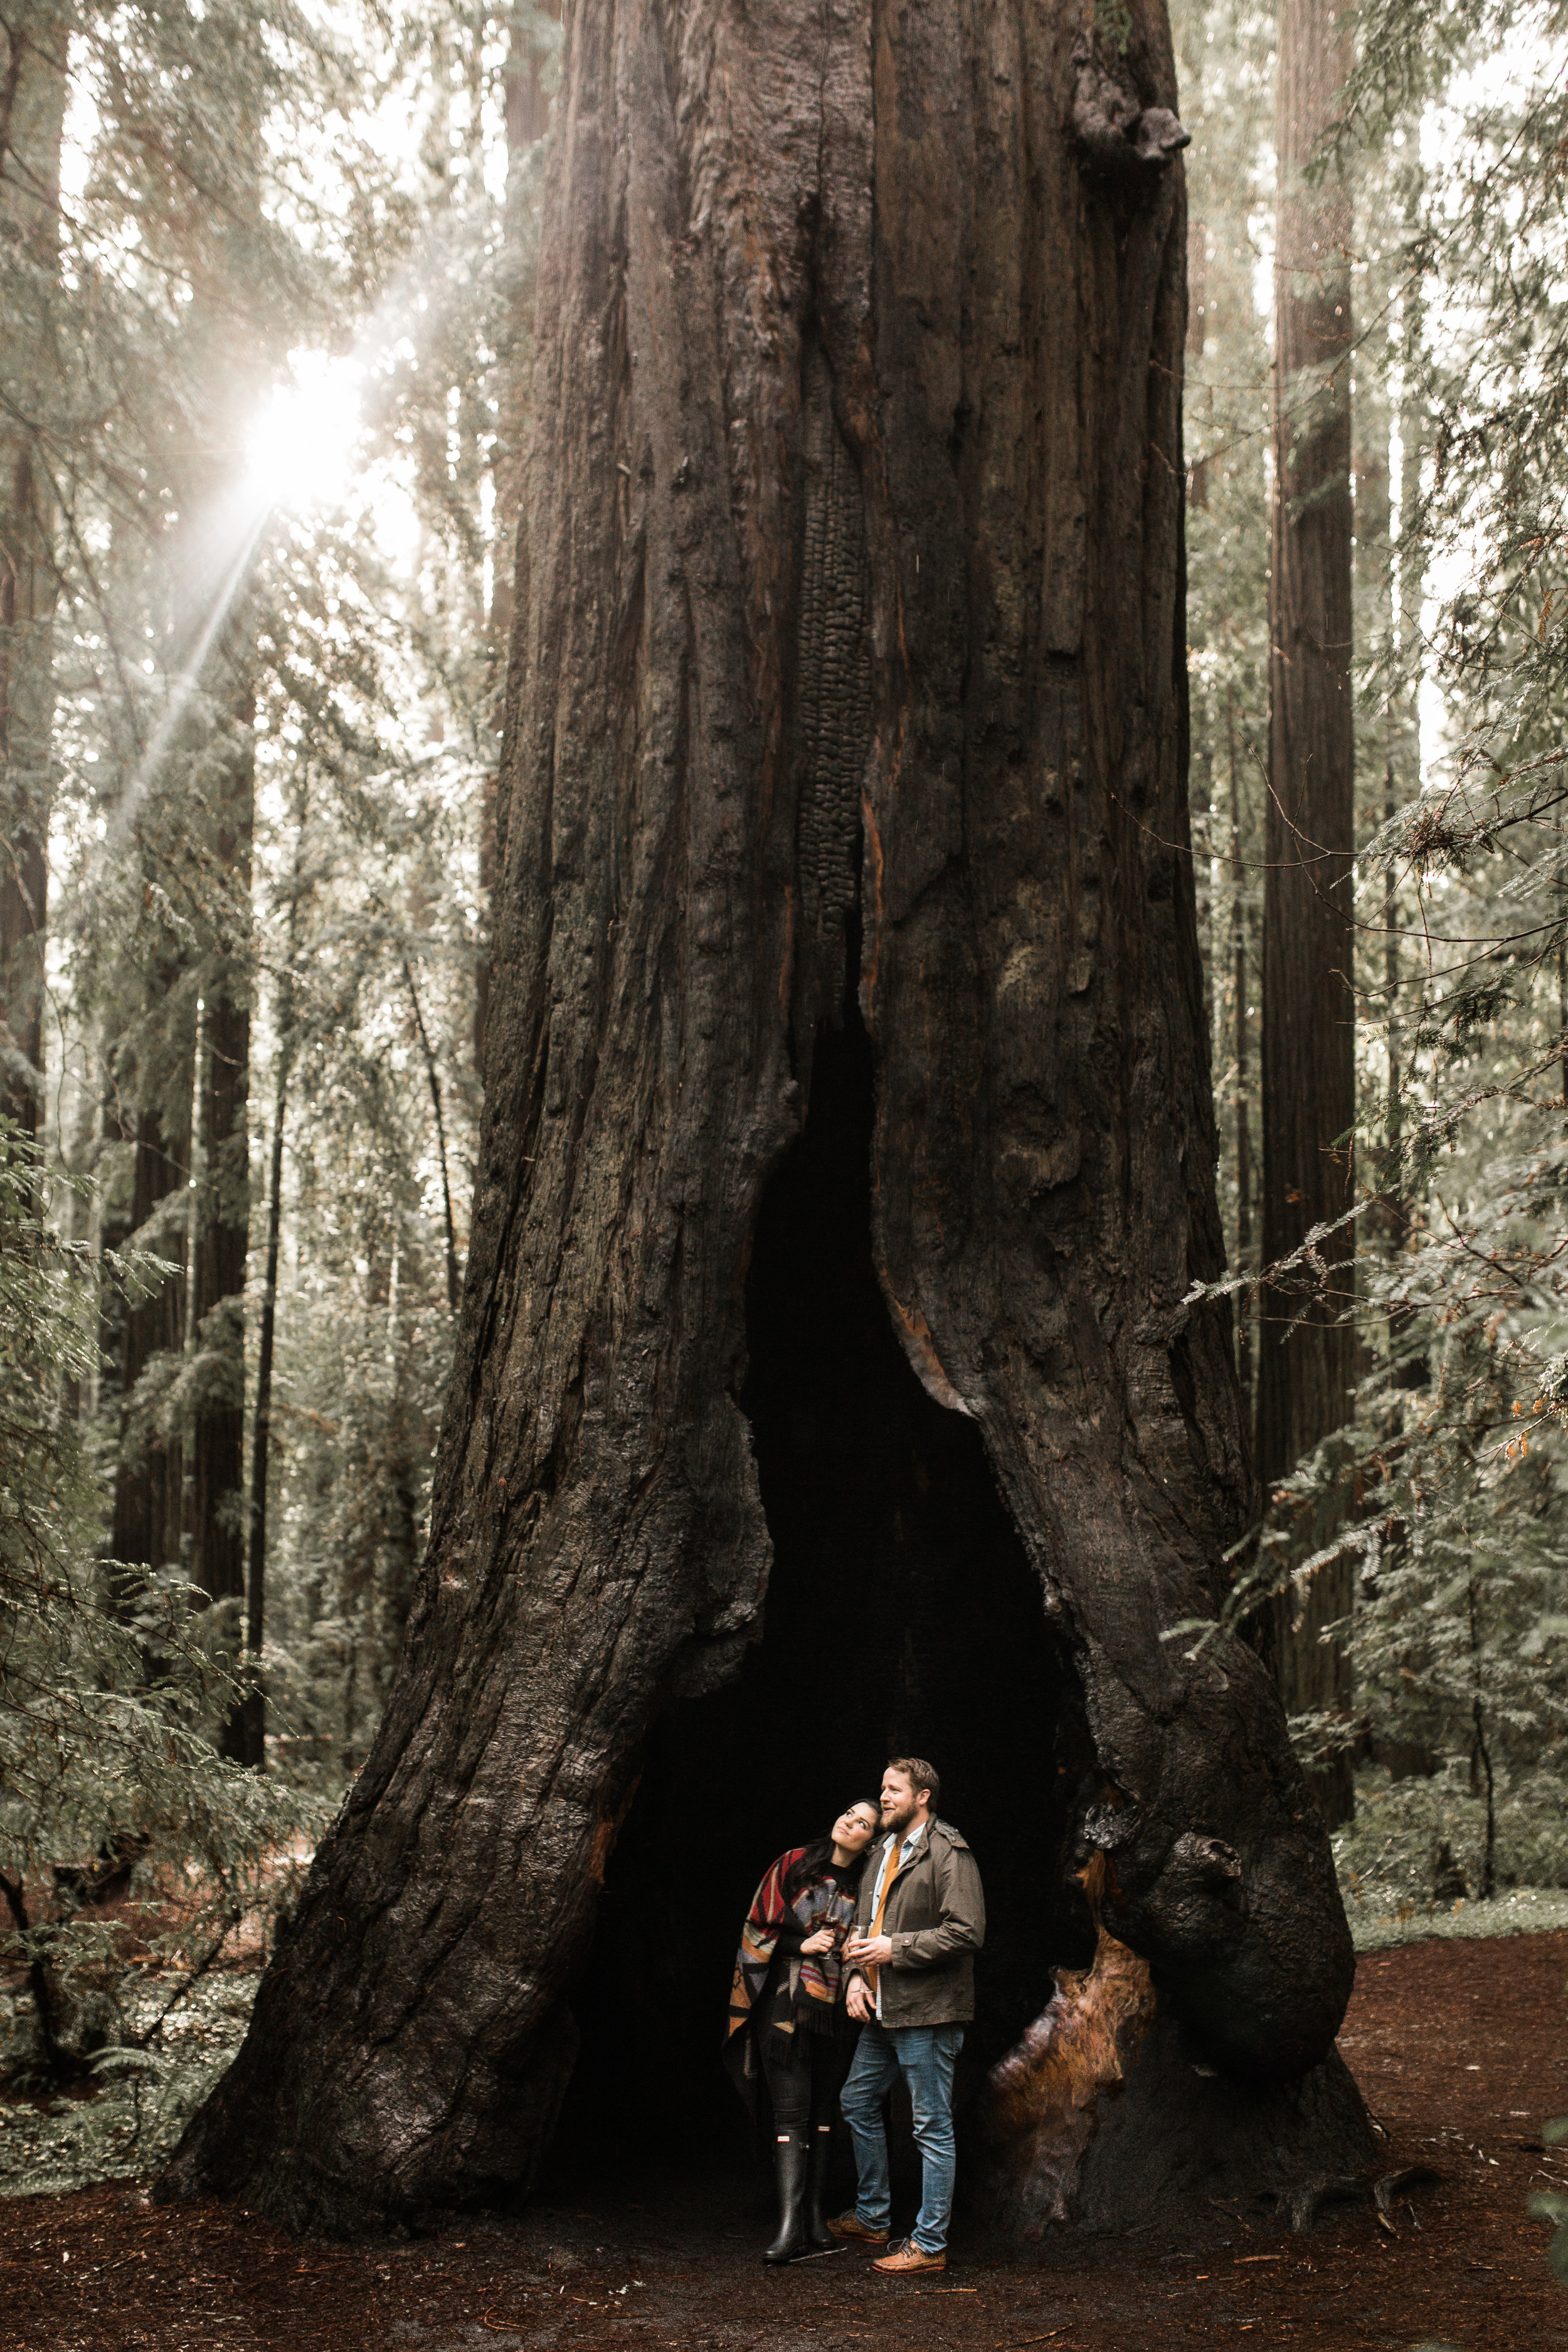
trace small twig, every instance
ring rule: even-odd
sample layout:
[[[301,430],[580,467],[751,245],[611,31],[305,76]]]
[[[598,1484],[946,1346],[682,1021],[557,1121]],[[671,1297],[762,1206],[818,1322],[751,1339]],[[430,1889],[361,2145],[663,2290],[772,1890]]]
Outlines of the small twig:
[[[158,2034],[173,2010],[184,2000],[213,1966],[241,1916],[237,1912],[224,1927],[217,1939],[181,1984],[145,2032],[127,2046],[145,2050]]]

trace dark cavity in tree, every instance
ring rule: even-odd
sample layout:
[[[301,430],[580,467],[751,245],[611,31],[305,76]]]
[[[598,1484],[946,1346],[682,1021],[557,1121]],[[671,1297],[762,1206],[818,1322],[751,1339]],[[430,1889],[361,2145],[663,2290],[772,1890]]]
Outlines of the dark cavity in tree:
[[[1076,1685],[986,1460],[978,1426],[926,1394],[896,1339],[873,1265],[868,1185],[875,1083],[871,1043],[852,1003],[842,1026],[820,1028],[813,1059],[810,1118],[764,1193],[747,1284],[748,1378],[744,1392],[774,1556],[762,1637],[730,1685],[673,1707],[650,1732],[637,1794],[608,1871],[593,1948],[571,2002],[583,2040],[549,2169],[558,2179],[616,2162],[629,2168],[744,2143],[745,2118],[719,2062],[731,1969],[741,1921],[764,1868],[784,1849],[823,1832],[847,1801],[877,1793],[883,1762],[895,1752],[929,1754],[943,1776],[940,1808],[973,1846],[984,1876],[991,1930],[976,1975],[977,2015],[963,2061],[970,2084],[1014,2042],[1050,1998],[1052,1967],[1085,1965],[1094,1949],[1093,1927],[1071,1872],[1072,1802],[1089,1757]]]

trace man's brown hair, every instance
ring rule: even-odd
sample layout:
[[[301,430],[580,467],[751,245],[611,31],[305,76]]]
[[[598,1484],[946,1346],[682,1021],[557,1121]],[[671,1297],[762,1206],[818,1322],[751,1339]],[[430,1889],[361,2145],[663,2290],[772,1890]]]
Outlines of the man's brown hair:
[[[929,1761],[916,1757],[901,1756],[889,1759],[885,1769],[897,1771],[907,1777],[917,1798],[923,1791],[929,1793],[929,1809],[934,1815],[940,1797],[940,1777],[935,1769]]]

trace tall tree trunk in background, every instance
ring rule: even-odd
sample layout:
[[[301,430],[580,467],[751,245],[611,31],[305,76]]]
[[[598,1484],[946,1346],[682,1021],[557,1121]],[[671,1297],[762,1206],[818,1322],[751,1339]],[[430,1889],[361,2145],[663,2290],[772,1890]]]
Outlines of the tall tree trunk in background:
[[[1375,659],[1387,662],[1389,677],[1376,727],[1366,711],[1357,749],[1359,769],[1367,781],[1381,776],[1381,790],[1369,797],[1363,814],[1371,826],[1392,818],[1396,805],[1404,701],[1394,675],[1398,654],[1394,456],[1396,415],[1391,396],[1393,348],[1384,343],[1384,364],[1370,334],[1361,344],[1367,362],[1357,373],[1352,422],[1354,637]],[[1374,1032],[1387,1029],[1388,1082],[1384,1091],[1384,1131],[1381,1143],[1373,1131],[1361,1173],[1363,1185],[1380,1195],[1362,1227],[1364,1240],[1397,1253],[1404,1240],[1397,1180],[1390,1186],[1388,1117],[1397,1125],[1398,1047],[1393,1030],[1399,957],[1391,924],[1396,919],[1397,899],[1393,867],[1384,867],[1383,898],[1366,947],[1364,1011]],[[1363,280],[1366,315],[1375,322],[1393,317],[1395,297],[1385,256],[1377,251],[1366,262]],[[1372,1350],[1364,1332],[1358,1337],[1358,1378],[1371,1369]]]
[[[1190,820],[1199,845],[1194,859],[1195,915],[1200,940],[1209,938],[1212,928],[1213,866],[1211,823],[1214,817],[1215,746],[1207,733],[1190,748],[1188,786]],[[1203,222],[1188,218],[1186,247],[1187,314],[1184,341],[1184,367],[1201,384],[1208,311],[1207,289],[1208,268],[1207,236]],[[1188,509],[1200,509],[1208,504],[1208,470],[1202,461],[1187,467],[1184,499]],[[1207,961],[1203,965],[1205,1024],[1212,1052],[1214,1034],[1214,992]]]
[[[1267,1265],[1298,1250],[1311,1227],[1342,1216],[1352,1200],[1352,1127],[1355,1113],[1353,954],[1351,898],[1354,825],[1353,707],[1351,687],[1352,518],[1350,462],[1352,208],[1337,171],[1310,185],[1306,170],[1341,107],[1351,55],[1351,14],[1324,0],[1280,0],[1279,50],[1274,476],[1270,586],[1269,793],[1266,834],[1262,1058],[1262,1254]],[[1356,1337],[1345,1316],[1353,1294],[1353,1233],[1348,1225],[1319,1247],[1322,1287],[1305,1299],[1314,1271],[1265,1293],[1259,1336],[1257,1444],[1260,1475],[1271,1486],[1350,1417]],[[1352,1607],[1354,1574],[1348,1560],[1320,1570],[1304,1591],[1289,1589],[1272,1604],[1277,1673],[1288,1712],[1348,1713],[1352,1697],[1344,1648],[1320,1636]],[[1354,1798],[1348,1752],[1312,1776],[1315,1792],[1330,1823],[1348,1818]],[[1324,1542],[1341,1506],[1333,1500],[1294,1531],[1293,1548],[1304,1557]]]
[[[1158,2006],[1116,2114],[1053,2177],[1102,2214],[1175,2195],[1195,2135],[1204,2194],[1354,2166],[1370,2149],[1361,2103],[1331,2048],[1353,1969],[1326,1838],[1291,1757],[1277,1691],[1253,1651],[1220,1633],[1199,1655],[1162,1632],[1215,1610],[1255,1500],[1225,1313],[1186,1296],[1220,1267],[1212,1111],[1186,824],[1180,423],[1185,226],[1164,11],[1135,0],[1124,55],[1085,49],[1075,4],[575,0],[542,247],[526,549],[500,813],[500,908],[480,1177],[426,1566],[377,1740],[262,1986],[245,2047],[175,2153],[163,2194],[236,2193],[300,2227],[350,2230],[534,2177],[550,2138],[634,2111],[661,2167],[682,2131],[730,2128],[716,2051],[737,1918],[782,1822],[825,1819],[901,1738],[935,1756],[985,1870],[993,1922],[973,2051],[999,2058],[1047,2005],[1052,1962],[1096,1951],[1079,1874],[1089,1865]],[[745,1752],[749,1835],[694,1881],[669,1863]],[[1037,2155],[999,2129],[997,2204],[1034,2189]],[[1029,1835],[996,1820],[996,1792],[1032,1791]],[[826,1638],[852,1666],[807,1707]]]
[[[419,1474],[423,1459],[408,1403],[407,1377],[411,1349],[401,1310],[404,1211],[400,1202],[395,1210],[394,1245],[388,1289],[385,1362],[389,1407],[384,1442],[384,1503],[376,1597],[383,1657],[395,1657],[400,1650],[415,1593],[419,1568]]]
[[[452,1204],[443,1095],[437,1059],[426,1026],[411,965],[406,956],[403,960],[403,970],[430,1095],[435,1124],[444,1216],[447,1293],[448,1308],[455,1314],[459,1304],[461,1279]]]
[[[246,1687],[238,1716],[240,1760],[254,1769],[266,1769],[266,1693],[263,1676],[268,1505],[271,1454],[271,1405],[280,1246],[285,1129],[296,1036],[296,959],[310,803],[302,786],[298,809],[283,967],[278,987],[274,1021],[274,1079],[265,1249],[254,1402],[246,1589]]]
[[[186,1274],[184,1267],[151,1295],[125,1309],[117,1370],[125,1403],[121,1423],[121,1447],[116,1469],[109,1558],[129,1567],[162,1568],[181,1559],[183,1450],[177,1435],[153,1436],[133,1443],[128,1423],[134,1388],[153,1355],[181,1351],[185,1318]],[[166,1261],[184,1261],[188,1255],[174,1217],[183,1227],[188,1209],[189,1136],[167,1136],[157,1111],[142,1110],[131,1137],[133,1157],[128,1235],[141,1235],[142,1245]],[[174,1212],[147,1232],[160,1207],[172,1197]]]
[[[262,1294],[257,1361],[246,1594],[246,1691],[240,1706],[239,1735],[240,1760],[254,1769],[266,1769],[266,1702],[262,1674],[271,1431],[271,1400],[281,1222],[281,1198],[289,1055],[292,1043],[291,985],[286,985],[279,1001]]]
[[[497,553],[489,622],[499,684],[504,682],[518,599],[510,558],[521,551],[518,530],[531,357],[531,329],[537,253],[534,156],[550,126],[551,102],[544,84],[548,57],[540,37],[545,22],[560,19],[562,0],[542,0],[511,10],[503,89],[508,162],[505,222],[505,320],[509,344],[502,350],[501,402],[493,462]],[[479,835],[479,873],[481,934],[475,972],[474,1066],[482,1084],[491,971],[490,959],[497,845],[496,822],[498,774],[489,771],[484,778]],[[498,692],[498,735],[504,698]]]
[[[1414,798],[1421,789],[1420,694],[1422,668],[1421,610],[1426,572],[1422,522],[1422,457],[1431,435],[1422,392],[1426,292],[1422,278],[1413,271],[1401,296],[1399,337],[1399,527],[1393,568],[1397,607],[1395,700],[1390,725],[1389,783],[1396,807]],[[1399,1059],[1401,1038],[1397,877],[1391,866],[1385,877],[1385,984],[1389,992],[1390,1049],[1385,1144],[1390,1184],[1405,1192]],[[1415,222],[1421,180],[1416,173],[1407,199],[1407,220]],[[1418,1386],[1426,1378],[1424,1360],[1408,1366],[1406,1377]],[[1397,1317],[1389,1335],[1394,1349],[1410,1318]],[[1563,1100],[1568,1106],[1568,1055],[1564,1058]]]
[[[1234,1013],[1237,1222],[1237,1263],[1243,1273],[1253,1265],[1253,1176],[1250,1127],[1250,962],[1246,907],[1238,758],[1234,691],[1226,687],[1226,745],[1229,790],[1229,841],[1232,877],[1230,940]],[[1247,1292],[1237,1294],[1237,1369],[1244,1410],[1250,1411],[1254,1393],[1253,1354],[1253,1309]]]
[[[207,778],[195,817],[206,867],[199,895],[203,1050],[198,1060],[196,1228],[191,1264],[192,1313],[201,1370],[191,1428],[188,1496],[191,1577],[213,1602],[231,1609],[235,1639],[225,1663],[238,1664],[246,1582],[244,1424],[246,1377],[244,1298],[249,1236],[249,1051],[254,940],[251,895],[256,780],[256,660],[247,595],[248,560],[264,521],[268,486],[249,485],[250,512],[242,493],[245,437],[265,393],[269,349],[256,307],[262,164],[261,126],[242,114],[236,125],[234,169],[225,205],[205,222],[205,246],[192,268],[191,345],[205,401],[192,476],[198,528],[216,555],[184,620],[197,636],[214,631],[203,683],[220,716],[205,756]],[[230,45],[254,37],[242,24],[213,15],[199,27],[205,70],[219,85],[231,74]],[[243,1761],[247,1741],[243,1700],[237,1699],[217,1736],[222,1753]]]
[[[50,298],[58,271],[60,156],[67,87],[64,24],[50,27],[40,12],[32,28],[9,30],[0,52],[0,304],[5,340],[4,400],[0,404],[0,1111],[35,1137],[40,1124],[48,841],[55,699],[53,631],[58,583],[53,556],[54,503],[42,434],[54,375]]]
[[[245,1598],[247,1542],[244,1517],[245,1290],[249,1233],[248,1108],[250,1003],[249,900],[255,770],[248,733],[254,706],[244,694],[237,698],[237,717],[245,733],[235,744],[216,823],[213,854],[222,882],[217,929],[204,977],[204,1043],[199,1095],[202,1180],[191,1272],[195,1335],[203,1367],[190,1438],[191,1576],[213,1602],[234,1604],[237,1648],[239,1606]],[[219,1736],[222,1753],[248,1762],[244,1704],[237,1700]]]

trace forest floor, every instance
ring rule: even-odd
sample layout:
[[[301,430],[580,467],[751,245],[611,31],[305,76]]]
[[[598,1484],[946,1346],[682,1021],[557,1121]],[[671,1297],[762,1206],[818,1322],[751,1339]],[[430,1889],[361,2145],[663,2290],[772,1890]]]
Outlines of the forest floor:
[[[518,2217],[455,2217],[427,2238],[354,2246],[302,2245],[232,2206],[161,2209],[124,2182],[77,2193],[0,2200],[0,2341],[8,2352],[1171,2352],[1237,2341],[1330,2352],[1453,2347],[1463,2352],[1546,2352],[1568,2346],[1568,2296],[1545,2264],[1547,2227],[1524,2214],[1532,2189],[1568,2186],[1568,2151],[1542,2148],[1542,2123],[1568,2110],[1567,1932],[1489,1941],[1428,1941],[1363,1958],[1341,2045],[1389,2140],[1387,2165],[1426,2164],[1440,2176],[1382,2218],[1369,2206],[1331,2208],[1306,2236],[1292,2237],[1266,2208],[1215,2207],[1205,2228],[1173,2227],[1158,2213],[1118,2238],[1061,2235],[1028,2255],[957,2232],[946,2276],[911,2283],[884,2281],[854,2252],[767,2273],[757,2259],[769,2225],[763,2182],[661,2179],[614,2196],[533,2205]]]

